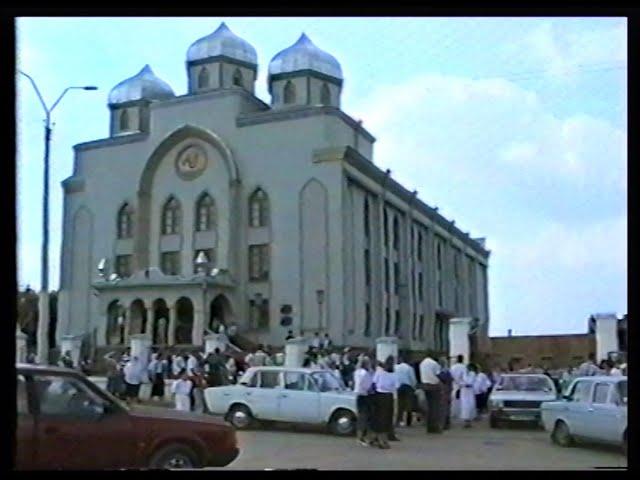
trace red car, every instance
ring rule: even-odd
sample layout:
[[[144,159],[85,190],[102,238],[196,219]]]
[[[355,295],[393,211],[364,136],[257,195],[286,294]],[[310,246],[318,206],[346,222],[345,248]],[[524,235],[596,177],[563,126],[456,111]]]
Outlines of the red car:
[[[57,469],[148,469],[195,468],[210,466],[226,466],[239,455],[234,429],[220,420],[206,415],[149,407],[129,407],[91,382],[83,375],[73,370],[63,368],[25,364],[17,364],[17,416],[15,468],[20,470]]]

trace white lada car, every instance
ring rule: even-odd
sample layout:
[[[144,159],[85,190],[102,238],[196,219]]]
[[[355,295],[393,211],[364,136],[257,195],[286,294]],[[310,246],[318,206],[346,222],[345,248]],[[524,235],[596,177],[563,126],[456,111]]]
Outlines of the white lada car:
[[[207,388],[204,393],[206,404],[211,413],[224,415],[227,420],[238,429],[247,429],[262,421],[327,425],[332,433],[339,435],[351,435],[355,432],[356,418],[356,397],[354,393],[346,389],[341,379],[332,372],[325,370],[305,368],[271,367],[252,367],[242,376],[237,385],[232,385]]]

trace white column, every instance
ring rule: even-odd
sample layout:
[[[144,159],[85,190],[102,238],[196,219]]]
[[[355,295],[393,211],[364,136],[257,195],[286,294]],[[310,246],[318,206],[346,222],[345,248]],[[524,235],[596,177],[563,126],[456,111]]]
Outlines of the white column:
[[[284,366],[289,367],[302,367],[307,349],[309,345],[309,341],[306,338],[300,337],[288,340],[285,344]]]
[[[617,328],[617,324],[618,320],[615,314],[610,313],[608,314],[595,314],[594,316],[596,323],[595,329],[596,343],[596,362],[599,362],[604,359],[607,359],[609,352],[615,352],[619,350],[619,344]]]
[[[221,353],[225,351],[227,347],[227,338],[225,334],[210,334],[205,337],[205,354],[206,356],[209,352],[213,353],[217,347]]]
[[[16,330],[16,363],[25,363],[27,359],[27,335],[20,330]]]
[[[68,351],[72,352],[71,353],[71,357],[73,362],[73,368],[78,368],[80,361],[80,353],[82,341],[82,335],[64,335],[61,340],[61,355]]]
[[[130,338],[131,357],[138,357],[140,368],[143,372],[146,372],[150,359],[152,340],[150,335],[146,334],[132,334]],[[151,384],[147,381],[141,384],[139,392],[139,398],[145,400],[150,399],[151,388]],[[142,378],[146,378],[144,374]]]
[[[192,330],[192,343],[197,346],[202,346],[203,344],[204,320],[205,312],[204,308],[198,309],[194,307],[194,316]]]
[[[398,357],[398,341],[397,337],[381,337],[376,340],[376,360],[382,362],[386,361],[389,356],[393,356],[396,362]]]
[[[470,361],[470,346],[469,335],[472,318],[468,317],[459,317],[449,319],[449,358],[454,358],[458,355],[463,355],[465,363]]]
[[[175,305],[174,305],[169,308],[169,318],[168,333],[168,337],[167,342],[169,346],[175,345],[175,331],[177,323],[177,309]]]

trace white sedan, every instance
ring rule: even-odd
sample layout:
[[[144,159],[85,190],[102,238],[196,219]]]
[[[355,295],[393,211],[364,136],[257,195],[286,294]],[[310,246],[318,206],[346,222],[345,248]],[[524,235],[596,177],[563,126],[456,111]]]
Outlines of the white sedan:
[[[627,377],[603,376],[592,376],[576,378],[566,391],[562,401],[542,403],[542,419],[545,429],[550,432],[552,441],[561,446],[570,446],[577,440],[593,441],[617,445],[621,446],[626,455],[627,448]]]
[[[225,415],[226,419],[239,430],[252,427],[256,421],[271,421],[323,425],[327,425],[332,433],[339,435],[351,435],[355,432],[356,416],[356,397],[354,393],[346,389],[341,379],[331,372],[326,370],[303,368],[273,367],[253,367],[248,369],[236,385],[207,388],[204,393],[208,409],[211,413]]]

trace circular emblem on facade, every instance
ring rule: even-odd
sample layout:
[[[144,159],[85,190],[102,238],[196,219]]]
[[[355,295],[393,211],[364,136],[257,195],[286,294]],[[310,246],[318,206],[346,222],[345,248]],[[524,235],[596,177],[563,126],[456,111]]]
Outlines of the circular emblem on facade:
[[[205,150],[201,147],[196,145],[191,145],[182,150],[176,157],[176,170],[179,177],[185,180],[192,180],[200,176],[207,166],[207,158]]]

